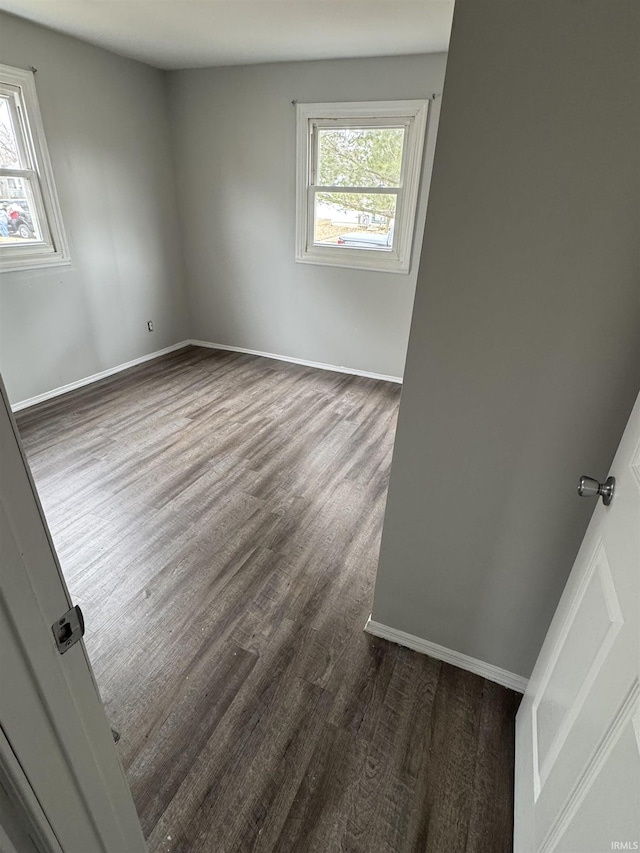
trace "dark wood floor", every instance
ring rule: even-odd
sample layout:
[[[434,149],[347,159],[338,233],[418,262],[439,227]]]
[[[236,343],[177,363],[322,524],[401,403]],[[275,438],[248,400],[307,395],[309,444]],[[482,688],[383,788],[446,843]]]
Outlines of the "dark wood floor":
[[[72,595],[86,613],[88,648],[109,717],[122,736],[118,746],[151,851],[234,853],[242,851],[387,853],[405,851],[500,853],[511,850],[514,718],[519,696],[479,677],[363,633],[370,611],[399,395],[398,386],[244,355],[189,348],[20,414],[19,426]]]

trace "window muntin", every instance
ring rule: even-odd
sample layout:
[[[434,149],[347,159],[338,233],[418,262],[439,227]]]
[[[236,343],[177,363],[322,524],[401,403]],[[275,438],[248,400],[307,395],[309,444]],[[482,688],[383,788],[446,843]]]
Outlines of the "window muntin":
[[[32,72],[0,65],[0,270],[8,271],[40,267],[68,261],[68,252],[38,105]]]
[[[296,261],[400,272],[408,272],[416,210],[428,101],[410,102],[369,102],[354,104],[298,104],[298,161]]]

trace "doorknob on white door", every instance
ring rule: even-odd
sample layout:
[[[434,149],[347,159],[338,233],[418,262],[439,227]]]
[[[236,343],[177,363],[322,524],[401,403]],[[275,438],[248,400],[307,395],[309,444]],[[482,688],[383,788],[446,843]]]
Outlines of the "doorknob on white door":
[[[604,483],[600,483],[596,480],[588,476],[582,476],[579,483],[578,492],[579,496],[592,497],[602,496],[603,502],[606,506],[610,505],[613,498],[615,486],[615,478],[611,475]]]

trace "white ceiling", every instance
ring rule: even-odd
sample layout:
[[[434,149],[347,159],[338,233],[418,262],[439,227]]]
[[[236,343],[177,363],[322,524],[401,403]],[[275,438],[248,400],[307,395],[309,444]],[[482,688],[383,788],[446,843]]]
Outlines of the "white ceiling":
[[[0,9],[161,68],[169,69],[278,61],[373,56],[445,51],[448,47],[454,0],[0,0]]]

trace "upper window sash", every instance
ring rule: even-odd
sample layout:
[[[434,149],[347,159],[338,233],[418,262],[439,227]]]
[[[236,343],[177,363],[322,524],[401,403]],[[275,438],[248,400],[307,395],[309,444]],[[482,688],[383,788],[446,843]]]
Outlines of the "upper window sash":
[[[396,184],[383,185],[390,187],[401,187],[405,163],[408,131],[411,123],[410,118],[391,123],[387,120],[374,118],[357,120],[341,118],[333,119],[309,119],[309,132],[311,140],[309,164],[310,168],[309,181],[310,185],[321,186],[330,186],[321,183],[318,179],[319,163],[319,131],[335,129],[365,130],[369,129],[380,130],[403,130],[403,149],[401,163],[400,181]],[[350,186],[362,189],[373,189],[367,185],[354,184]]]
[[[5,83],[0,79],[0,95],[4,96],[11,120],[18,156],[18,161],[15,165],[15,169],[26,170],[34,170],[35,160],[31,148],[28,143],[30,135],[28,131],[20,104],[20,91],[19,87]]]

